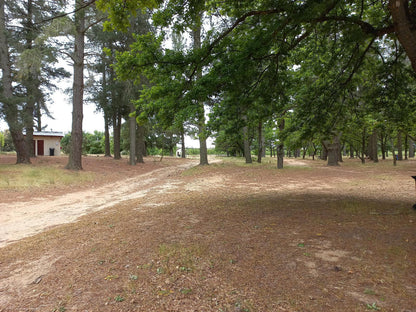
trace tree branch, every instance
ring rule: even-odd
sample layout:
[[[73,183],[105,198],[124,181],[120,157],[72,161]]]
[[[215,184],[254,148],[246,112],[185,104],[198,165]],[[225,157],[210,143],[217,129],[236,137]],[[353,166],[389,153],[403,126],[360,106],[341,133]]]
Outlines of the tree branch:
[[[86,8],[90,6],[96,2],[96,0],[90,0],[80,7],[70,12],[66,13],[59,14],[43,20],[33,24],[36,25],[43,24],[51,21],[55,19],[61,18],[75,13]]]
[[[343,22],[359,26],[363,32],[367,34],[371,34],[377,37],[384,36],[382,35],[393,33],[394,31],[394,27],[393,25],[389,25],[385,27],[381,28],[376,28],[370,24],[358,18],[345,16],[324,16],[319,18],[311,20],[312,21],[318,23],[329,21]]]

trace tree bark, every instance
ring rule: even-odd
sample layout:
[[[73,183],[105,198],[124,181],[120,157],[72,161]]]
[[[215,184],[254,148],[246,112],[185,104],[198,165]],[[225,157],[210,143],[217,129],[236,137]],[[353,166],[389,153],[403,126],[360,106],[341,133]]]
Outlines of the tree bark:
[[[408,136],[406,133],[405,137],[404,150],[404,159],[407,160],[408,160]]]
[[[338,136],[335,136],[332,141],[327,140],[323,142],[325,146],[328,153],[328,160],[327,165],[330,166],[339,166],[339,162],[338,164],[339,158],[340,142]]]
[[[397,160],[402,161],[403,159],[403,148],[402,137],[402,133],[400,130],[397,135]]]
[[[136,152],[137,162],[140,163],[144,163],[144,156],[146,155],[145,136],[145,127],[141,125],[138,125],[137,130],[137,139]]]
[[[277,147],[277,168],[279,169],[283,169],[284,163],[284,147],[283,140],[280,139],[278,144]],[[279,131],[280,133],[284,130],[285,126],[285,120],[282,118],[279,124]]]
[[[248,130],[248,126],[246,124],[243,128],[243,135],[244,149],[244,153],[245,161],[247,164],[252,163],[251,151],[250,147]],[[245,118],[245,120],[247,120],[246,116],[244,116]]]
[[[198,134],[200,146],[200,165],[208,165],[208,157],[206,139],[207,141],[207,131],[205,123],[205,117],[204,104],[201,102],[197,102],[197,120]],[[193,48],[196,50],[201,48],[201,34],[202,28],[199,22],[195,27],[192,32],[193,40]],[[198,69],[196,74],[196,78],[199,79],[202,77],[202,69]],[[201,21],[203,12],[198,12],[198,20]]]
[[[185,141],[185,137],[184,130],[182,130],[181,133],[181,158],[186,158],[186,152]]]
[[[33,143],[34,121],[34,115],[36,99],[36,95],[38,94],[38,86],[36,82],[36,78],[32,70],[29,70],[26,78],[25,76],[22,82],[26,89],[26,96],[27,100],[23,111],[23,115],[24,125],[26,133],[25,142],[26,152],[30,158],[35,156],[34,146]],[[29,50],[33,49],[33,4],[32,0],[28,0],[26,4],[27,8],[27,14],[25,26],[25,37],[26,43],[25,48]]]
[[[8,48],[7,32],[6,27],[5,13],[4,8],[5,4],[5,0],[0,0],[0,67],[2,71],[2,78],[1,76],[2,84],[2,95],[3,109],[5,117],[5,120],[8,124],[14,147],[15,147],[17,158],[16,163],[30,163],[29,155],[26,152],[22,130],[22,126],[18,120],[18,110],[17,105],[14,101],[13,97],[12,74]]]
[[[110,119],[107,112],[105,110],[104,112],[104,118],[105,126],[104,135],[105,153],[105,157],[112,157],[111,155],[111,151],[110,136],[109,127]]]
[[[409,3],[414,3],[414,1],[410,2],[409,0],[389,0],[389,10],[391,14],[393,21],[395,33],[399,41],[403,47],[411,63],[413,69],[416,73],[416,29],[415,16],[414,7],[410,8]]]
[[[205,117],[199,117],[198,132],[200,147],[200,165],[208,165],[208,156],[206,140],[206,132]]]
[[[377,130],[374,130],[370,137],[368,150],[369,156],[372,161],[376,163],[379,161],[378,158],[378,146],[377,148],[378,137]]]
[[[415,156],[415,149],[414,142],[410,137],[409,140],[409,158],[414,158]]]
[[[136,165],[136,126],[137,124],[135,116],[129,116],[129,128],[130,146],[129,151],[130,149],[129,156],[129,164],[132,165]],[[135,105],[131,103],[130,106],[130,112],[133,113],[136,111]]]
[[[75,17],[75,31],[74,48],[73,63],[74,61],[73,70],[73,101],[72,124],[71,139],[68,163],[66,167],[67,169],[76,170],[82,170],[82,141],[83,135],[82,131],[83,111],[84,80],[84,76],[83,72],[84,68],[85,30],[85,12],[82,8],[83,4],[83,0],[75,0],[75,6],[76,10]]]
[[[113,141],[114,141],[113,145],[114,149],[114,159],[118,159],[117,160],[121,159],[120,141],[121,137],[121,117],[119,113],[116,113],[114,117],[113,115]]]
[[[263,150],[263,144],[264,140],[263,135],[263,125],[261,121],[259,121],[258,128],[258,155],[257,162],[260,163],[262,162]]]

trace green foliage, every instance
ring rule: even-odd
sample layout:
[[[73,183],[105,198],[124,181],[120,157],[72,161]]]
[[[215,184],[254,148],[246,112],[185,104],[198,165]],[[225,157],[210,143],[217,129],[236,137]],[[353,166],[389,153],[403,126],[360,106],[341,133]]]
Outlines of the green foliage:
[[[82,153],[85,155],[88,154],[104,154],[104,133],[95,130],[93,134],[84,132],[83,135]],[[69,154],[71,135],[72,134],[68,133],[62,138],[61,142],[62,152],[66,154]]]
[[[0,134],[0,152],[2,152],[5,144],[5,137],[3,133],[1,131]]]
[[[113,0],[100,0],[96,1],[97,8],[98,8],[104,11],[108,14],[108,20],[105,22],[104,27],[105,30],[109,31],[113,29],[119,29],[125,32],[130,25],[130,19],[132,16],[136,16],[138,10],[142,10],[149,9],[156,7],[158,3],[163,2],[159,0],[139,0],[135,1]]]
[[[405,133],[412,133],[415,120],[414,73],[404,58],[405,53],[397,44],[396,38],[382,35],[389,31],[390,21],[387,6],[366,1],[335,2],[329,1],[219,1],[172,0],[162,3],[158,1],[133,1],[126,3],[120,0],[101,0],[97,5],[108,12],[112,27],[127,29],[129,18],[136,10],[146,7],[156,8],[151,15],[153,25],[159,30],[135,36],[129,49],[115,53],[116,63],[114,67],[120,79],[132,80],[143,89],[135,101],[137,122],[144,124],[153,119],[151,128],[157,133],[164,133],[149,138],[152,148],[171,149],[159,141],[189,130],[184,127],[185,123],[197,125],[203,119],[202,102],[210,108],[209,130],[200,132],[202,137],[214,132],[218,150],[231,155],[242,154],[245,140],[254,149],[259,149],[258,128],[264,127],[265,144],[272,150],[279,144],[290,150],[318,151],[322,141],[341,135],[341,141],[363,152],[370,133],[382,124],[388,122],[383,131],[391,133],[399,129]],[[179,40],[187,34],[195,35],[201,26],[207,25],[209,20],[211,26],[206,29],[200,45],[194,41],[192,47]],[[173,37],[174,46],[165,45],[168,37]],[[277,130],[281,121],[285,122],[284,129]]]

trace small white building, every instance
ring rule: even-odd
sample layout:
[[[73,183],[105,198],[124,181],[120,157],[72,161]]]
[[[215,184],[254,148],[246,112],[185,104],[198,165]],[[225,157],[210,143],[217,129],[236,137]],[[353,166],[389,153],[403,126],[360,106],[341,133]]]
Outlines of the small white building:
[[[64,136],[62,132],[48,131],[36,132],[36,130],[33,134],[33,140],[35,156],[61,156],[61,140]]]

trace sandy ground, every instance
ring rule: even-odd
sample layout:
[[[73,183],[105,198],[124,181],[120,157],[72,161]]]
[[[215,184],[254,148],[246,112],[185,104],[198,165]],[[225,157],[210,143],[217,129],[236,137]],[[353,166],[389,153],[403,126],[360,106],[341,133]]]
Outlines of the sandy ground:
[[[97,187],[92,187],[85,190],[58,195],[51,194],[38,198],[33,198],[29,201],[0,203],[0,248],[5,246],[15,241],[38,233],[49,227],[72,222],[81,216],[92,212],[101,210],[129,200],[141,198],[147,196],[150,205],[154,201],[154,197],[160,196],[164,193],[180,187],[182,183],[175,179],[175,175],[179,175],[182,171],[198,164],[195,160],[170,167],[165,167],[140,175]]]
[[[414,265],[414,215],[410,210],[416,196],[413,178],[416,167],[413,161],[393,170],[389,164],[368,165],[362,168],[346,163],[336,168],[326,167],[323,162],[287,159],[283,171],[252,166],[214,166],[182,172],[198,164],[197,160],[175,160],[167,165],[147,163],[148,169],[139,168],[133,173],[130,167],[122,165],[100,181],[82,189],[47,192],[40,197],[15,201],[9,198],[0,203],[0,311],[231,311],[362,311],[381,308],[385,311],[414,311],[416,283]],[[106,171],[96,163],[87,170]],[[356,207],[362,207],[361,201],[368,204],[362,212]],[[30,239],[20,240],[42,232]],[[117,174],[124,171],[125,178]],[[189,272],[184,265],[189,262]]]

